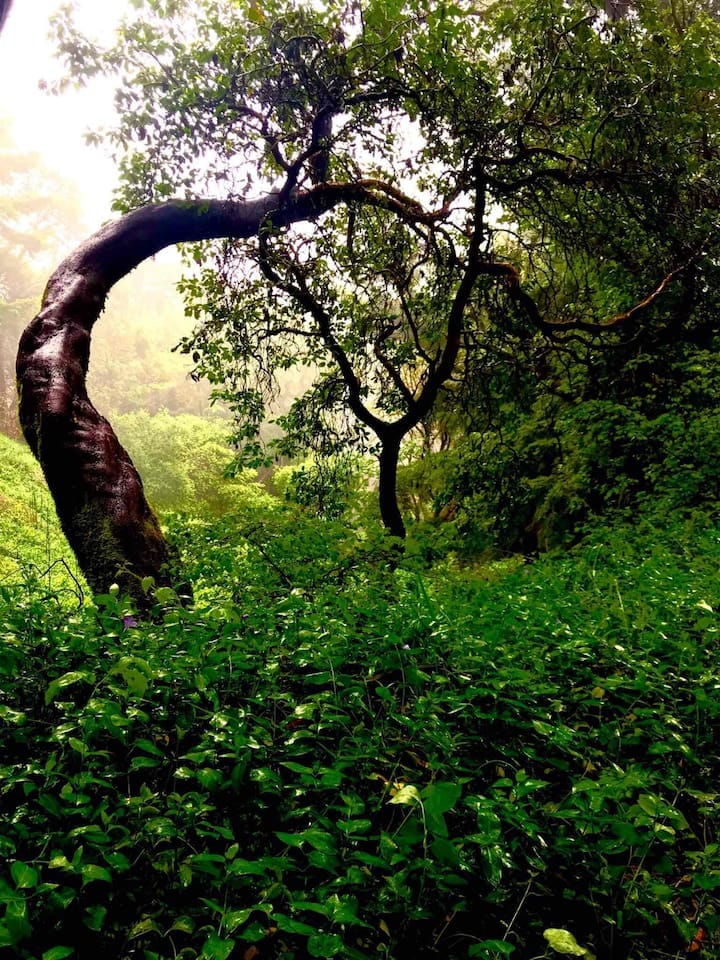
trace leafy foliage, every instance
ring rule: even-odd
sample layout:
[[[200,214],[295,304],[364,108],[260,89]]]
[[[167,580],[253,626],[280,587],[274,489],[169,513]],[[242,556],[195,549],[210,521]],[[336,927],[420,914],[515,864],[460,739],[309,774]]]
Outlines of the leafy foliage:
[[[275,468],[272,473],[272,487],[286,498],[312,511],[315,515],[333,519],[344,518],[347,523],[352,517],[356,522],[360,516],[358,508],[364,505],[371,467],[368,461],[355,456],[338,456],[312,459],[291,466]]]
[[[45,596],[49,602],[58,599],[63,607],[81,602],[85,591],[84,581],[58,523],[53,504],[38,465],[27,449],[0,433],[0,586],[24,584],[37,598],[39,603]]]
[[[182,335],[191,328],[191,321],[185,317],[182,300],[175,289],[180,272],[179,261],[168,258],[144,264],[113,288],[103,319],[93,334],[92,360],[88,374],[88,391],[99,410],[114,419],[116,414],[147,412],[154,415],[166,410],[175,415],[207,416],[209,412],[209,391],[206,384],[199,384],[191,379],[189,363],[171,350]]]
[[[82,222],[76,188],[47,167],[40,156],[19,151],[5,128],[0,131],[0,431],[7,436],[19,437],[16,408],[15,359],[20,334],[37,310],[51,264],[60,260],[88,229]],[[142,408],[154,413],[166,408],[178,413],[204,414],[208,409],[208,388],[190,382],[187,362],[169,350],[189,327],[184,317],[181,297],[171,292],[179,273],[178,265],[164,261],[138,271],[129,279],[115,288],[102,324],[95,335],[89,379],[90,394],[105,413],[130,412]]]
[[[225,475],[231,456],[228,444],[229,425],[221,420],[212,421],[187,414],[172,416],[166,409],[154,415],[143,410],[116,416],[114,420],[120,440],[130,453],[143,479],[149,501],[159,511],[218,512],[229,507],[237,484],[230,482]]]
[[[520,550],[529,554],[578,540],[586,524],[597,523],[600,518],[655,514],[660,522],[666,514],[717,508],[720,478],[715,450],[718,442],[716,320],[706,315],[707,331],[699,336],[699,316],[683,330],[674,311],[660,323],[646,325],[643,337],[627,347],[625,355],[599,352],[592,358],[568,356],[545,365],[543,380],[537,383],[535,364],[527,365],[522,376],[523,386],[513,402],[498,389],[492,411],[479,410],[469,417],[470,432],[440,459],[433,476],[422,478],[422,469],[417,469],[420,502],[454,515],[470,554],[489,548]]]
[[[2,683],[0,790],[9,817],[3,822],[0,936],[18,958],[111,955],[156,957],[394,957],[543,955],[546,943],[574,943],[589,956],[659,958],[697,938],[714,944],[718,928],[717,679],[713,652],[719,624],[713,607],[720,533],[704,516],[644,539],[621,528],[571,554],[524,565],[457,571],[447,564],[430,571],[404,563],[380,540],[360,542],[342,526],[305,517],[257,492],[237,521],[196,519],[176,531],[201,590],[197,609],[182,608],[168,589],[157,589],[155,617],[141,625],[114,593],[71,615],[43,607],[36,596],[4,590],[0,638]]]
[[[282,418],[282,452],[311,449],[331,457],[348,444],[379,455],[379,505],[386,526],[401,536],[405,530],[395,494],[399,444],[412,430],[424,430],[438,405],[468,407],[508,352],[540,353],[550,338],[566,344],[572,331],[609,337],[622,347],[682,284],[687,294],[697,272],[711,270],[717,226],[718,126],[713,103],[720,39],[717,22],[689,4],[682,14],[662,3],[638,3],[633,16],[610,22],[593,4],[519,0],[509,4],[370,2],[358,8],[231,0],[139,0],[115,44],[103,51],[78,34],[65,12],[55,22],[60,49],[79,83],[104,73],[118,80],[118,125],[106,134],[122,161],[121,209],[171,196],[218,195],[247,198],[272,187],[280,200],[304,190],[319,199],[329,182],[344,189],[342,202],[298,227],[265,228],[248,240],[211,244],[188,253],[198,269],[183,282],[189,309],[201,325],[182,345],[236,414],[238,451],[254,464],[264,456],[256,435],[277,386],[277,372],[303,365],[314,380]]]
[[[337,8],[203,0],[189,28],[183,0],[138,0],[139,16],[109,52],[84,45],[61,16],[60,40],[80,82],[98,72],[124,72],[115,142],[125,151],[123,204],[206,188],[242,196],[271,181],[290,191],[336,178],[382,180],[382,202],[333,210],[310,240],[311,228],[262,233],[255,244],[215,247],[213,268],[185,283],[198,319],[209,304],[211,317],[186,346],[247,418],[243,439],[251,441],[278,372],[307,364],[316,385],[284,415],[288,432],[337,452],[346,402],[407,425],[408,395],[442,367],[449,300],[463,307],[448,377],[414,425],[424,432],[399,477],[403,505],[418,521],[404,556],[365,514],[352,530],[363,497],[343,459],[292,471],[285,503],[245,477],[227,493],[213,489],[221,456],[213,428],[138,413],[124,419],[160,503],[204,508],[166,519],[195,587],[195,606],[182,605],[172,589],[143,583],[154,607],[143,621],[115,589],[76,610],[55,602],[51,583],[0,584],[0,803],[10,813],[0,826],[0,945],[22,960],[123,956],[147,960],[306,957],[479,958],[562,955],[651,960],[720,946],[717,569],[720,559],[715,278],[717,25],[701,14],[678,21],[675,6],[641,4],[635,17],[610,26],[584,5],[522,0],[486,11],[475,5],[369,2],[349,29]],[[576,543],[567,553],[481,564],[474,557],[487,546],[531,552],[540,544]],[[612,352],[602,352],[595,319],[619,316]],[[186,469],[201,448],[208,454],[200,475]],[[342,379],[346,361],[368,381]],[[336,125],[318,131],[328,108]],[[418,140],[402,143],[404,123]]]
[[[46,166],[39,155],[20,151],[10,135],[4,121],[0,133],[0,432],[16,437],[19,433],[16,412],[14,360],[19,336],[39,297],[43,280],[38,277],[38,269],[45,271],[49,265],[48,255],[55,257],[69,239],[78,237],[77,197],[72,187]]]

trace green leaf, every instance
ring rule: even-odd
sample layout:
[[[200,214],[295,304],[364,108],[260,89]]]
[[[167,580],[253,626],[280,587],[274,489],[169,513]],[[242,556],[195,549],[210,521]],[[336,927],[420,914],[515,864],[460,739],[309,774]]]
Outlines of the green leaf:
[[[286,761],[279,764],[292,772],[300,774],[313,776],[313,772],[312,768],[290,761]]]
[[[327,768],[322,774],[319,786],[330,789],[336,789],[341,786],[345,778],[344,773],[340,770],[332,768]]]
[[[112,883],[112,876],[108,870],[98,865],[92,864],[85,864],[80,868],[80,872],[83,879],[83,886],[94,881],[100,881]]]
[[[543,936],[546,940],[552,949],[561,954],[582,957],[586,958],[586,960],[595,960],[595,955],[588,949],[579,945],[574,936],[568,931],[563,929],[549,928],[543,932]]]
[[[45,704],[48,705],[54,701],[60,692],[73,685],[80,682],[93,682],[94,676],[88,671],[69,671],[50,683],[45,694]]]
[[[120,675],[125,681],[131,694],[142,697],[146,692],[149,684],[149,680],[153,675],[153,671],[147,661],[140,657],[134,656],[127,656],[121,658],[110,670],[111,675]]]
[[[433,814],[442,814],[452,810],[462,793],[462,787],[458,784],[450,782],[439,782],[430,785],[422,790],[421,796],[425,809],[426,813]]]
[[[328,934],[318,933],[308,938],[307,945],[307,950],[310,956],[317,957],[334,957],[343,950],[343,942],[341,937],[335,934]]]
[[[10,872],[15,885],[16,889],[32,889],[37,886],[39,878],[39,872],[34,868],[20,861],[16,861],[11,865]]]
[[[145,917],[132,926],[129,932],[129,937],[132,939],[143,936],[151,932],[160,932],[158,926],[152,918]]]
[[[226,866],[227,872],[232,875],[251,875],[264,876],[270,871],[283,870],[288,862],[283,858],[277,857],[263,857],[256,861],[251,861],[240,858],[236,858]]]
[[[158,587],[155,592],[155,598],[160,603],[169,603],[172,601],[177,600],[177,594],[172,588],[166,587]],[[170,189],[168,192],[172,192]]]
[[[460,856],[457,849],[449,840],[442,837],[437,837],[433,842],[430,848],[435,858],[440,862],[454,868],[460,865]]]
[[[312,827],[304,831],[294,834],[283,832],[276,832],[276,836],[284,843],[291,847],[300,848],[306,842],[316,850],[326,854],[332,854],[336,852],[336,841],[328,832]]]
[[[72,956],[75,948],[63,946],[57,946],[45,951],[42,955],[42,960],[65,960],[65,958]]]
[[[279,913],[274,912],[271,919],[276,926],[281,930],[287,933],[309,936],[316,934],[316,928]]]
[[[387,803],[398,805],[407,805],[414,806],[423,803],[418,789],[414,785],[408,784],[400,789]]]
[[[665,806],[660,798],[651,794],[645,794],[638,797],[637,804],[643,811],[653,818],[661,816],[665,810]]]
[[[10,939],[9,944],[16,944],[27,938],[31,935],[33,929],[28,919],[28,905],[25,899],[7,903],[5,913],[5,928]],[[0,928],[0,936],[2,936],[2,928]]]
[[[205,790],[214,791],[218,789],[222,785],[223,779],[222,773],[218,770],[210,768],[202,768],[195,773],[199,783]]]
[[[555,731],[555,728],[546,722],[535,719],[531,721],[533,727],[540,735],[551,738]]]
[[[643,839],[633,825],[624,821],[616,821],[612,823],[612,828],[616,835],[625,843],[629,846],[634,846]]]
[[[202,960],[227,960],[235,945],[233,940],[221,938],[214,932],[209,935],[202,948],[201,956]]]
[[[370,925],[361,920],[357,917],[358,903],[356,897],[345,897],[341,898],[336,894],[332,894],[327,902],[327,906],[331,911],[330,915],[334,923],[359,925],[371,929]]]
[[[228,933],[232,933],[236,929],[247,921],[253,912],[253,909],[245,908],[247,909],[230,910],[223,914],[223,924]]]
[[[21,725],[25,723],[26,718],[26,714],[23,712],[15,710],[5,705],[0,705],[0,719],[12,724]]]

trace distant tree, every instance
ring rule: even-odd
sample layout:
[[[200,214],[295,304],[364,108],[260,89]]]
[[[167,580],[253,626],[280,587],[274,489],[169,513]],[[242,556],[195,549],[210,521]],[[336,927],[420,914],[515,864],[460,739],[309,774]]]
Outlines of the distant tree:
[[[65,18],[57,23],[61,48],[79,83],[101,72],[124,77],[115,99],[120,123],[109,136],[121,155],[121,206],[134,211],[103,229],[62,264],[49,283],[42,311],[21,340],[18,362],[23,429],[48,478],[65,528],[92,586],[105,588],[123,567],[122,586],[137,594],[141,576],[159,577],[169,552],[128,456],[88,399],[85,384],[91,330],[112,284],[167,243],[220,239],[191,253],[205,268],[185,283],[191,310],[207,321],[188,344],[200,372],[209,374],[236,404],[242,438],[252,441],[277,370],[299,363],[314,365],[319,377],[285,420],[289,443],[320,434],[320,446],[357,440],[374,442],[379,458],[381,515],[391,533],[405,532],[394,486],[400,440],[430,417],[440,394],[467,386],[489,369],[502,343],[606,334],[624,328],[641,336],[641,322],[691,266],[711,254],[716,231],[719,136],[715,96],[720,78],[720,33],[714,22],[700,15],[679,32],[663,6],[643,3],[632,18],[612,21],[592,4],[521,0],[505,5],[373,0],[358,9],[235,0],[145,0],[142,16],[123,27],[116,47],[103,52],[79,36]],[[228,200],[194,200],[202,192]]]
[[[169,258],[161,262],[147,262],[113,290],[113,295],[108,302],[103,324],[93,337],[93,356],[88,378],[88,388],[96,406],[108,416],[139,411],[154,413],[166,410],[175,415],[187,414],[202,415],[210,412],[208,383],[191,381],[187,359],[172,349],[182,334],[190,331],[192,322],[184,316],[182,299],[176,289],[180,273],[179,263]],[[226,425],[225,436],[230,432]]]
[[[19,436],[16,402],[14,355],[19,336],[40,299],[48,265],[59,255],[59,251],[73,243],[84,234],[78,219],[79,196],[73,187],[46,166],[38,154],[19,149],[9,132],[9,126],[0,120],[0,431],[11,436]]]
[[[37,153],[19,148],[12,136],[10,124],[4,124],[0,116],[0,431],[12,437],[20,437],[15,382],[15,353],[19,337],[42,296],[49,266],[86,234],[79,188],[47,167],[47,162]],[[131,282],[117,290],[107,311],[107,328],[95,342],[90,386],[103,411],[126,412],[142,408],[155,412],[167,408],[174,413],[199,413],[208,411],[207,384],[189,384],[187,360],[170,351],[181,330],[189,329],[183,318],[182,299],[173,289],[179,275],[177,264],[163,262],[134,275]],[[139,307],[133,303],[133,295],[141,301]]]
[[[219,513],[231,509],[233,496],[238,488],[238,481],[224,476],[231,455],[227,442],[227,421],[212,420],[186,414],[174,415],[164,410],[153,415],[142,409],[114,417],[117,432],[125,446],[132,451],[133,458],[142,475],[149,499],[156,508],[193,514]]]

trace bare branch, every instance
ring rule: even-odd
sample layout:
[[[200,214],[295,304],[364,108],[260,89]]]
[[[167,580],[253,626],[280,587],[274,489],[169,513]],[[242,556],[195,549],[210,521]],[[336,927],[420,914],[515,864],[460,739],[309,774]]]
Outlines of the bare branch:
[[[376,338],[373,349],[374,355],[388,375],[393,384],[406,402],[409,408],[415,401],[413,394],[404,381],[399,371],[389,358],[385,352],[382,345],[386,341],[397,331],[399,325],[395,324],[384,329],[380,335]]]
[[[333,334],[330,316],[312,294],[297,264],[287,264],[295,277],[294,284],[281,276],[272,264],[268,244],[269,230],[262,229],[259,235],[260,255],[259,264],[264,275],[274,284],[309,312],[317,324],[321,336],[339,369],[348,393],[348,404],[359,420],[379,434],[386,425],[368,410],[362,400],[360,383],[353,369],[351,361]]]
[[[511,298],[521,305],[534,325],[545,332],[554,335],[559,331],[576,330],[592,333],[601,333],[629,321],[647,309],[656,301],[672,282],[678,278],[697,259],[696,255],[679,267],[667,274],[652,292],[632,307],[603,321],[595,322],[580,320],[570,320],[559,322],[549,321],[542,317],[534,299],[522,288],[518,269],[511,264],[497,261],[482,263],[481,273],[504,278]]]

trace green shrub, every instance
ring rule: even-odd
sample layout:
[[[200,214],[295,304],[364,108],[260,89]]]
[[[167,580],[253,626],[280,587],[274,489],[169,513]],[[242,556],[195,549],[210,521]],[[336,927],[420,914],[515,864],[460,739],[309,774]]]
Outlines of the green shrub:
[[[242,477],[234,482],[226,477],[226,471],[232,458],[232,452],[228,443],[229,426],[221,420],[213,421],[188,414],[174,415],[165,410],[155,414],[140,411],[116,416],[112,421],[119,438],[130,454],[141,476],[149,501],[157,511],[211,512],[218,513],[229,507]]]
[[[41,596],[4,588],[0,602],[0,800],[0,944],[20,959],[105,956],[154,958],[331,957],[530,957],[546,955],[545,930],[565,929],[603,960],[653,960],[683,952],[694,936],[717,945],[720,875],[717,735],[720,717],[716,656],[719,634],[716,608],[720,531],[699,516],[660,530],[618,526],[570,554],[514,567],[453,569],[451,562],[421,576],[380,538],[359,540],[340,524],[316,521],[256,489],[248,493],[238,519],[173,521],[198,588],[198,606],[184,609],[168,589],[158,589],[153,618],[139,624],[122,599],[111,594],[72,614],[48,606]]]
[[[0,585],[21,584],[36,597],[46,595],[50,603],[56,598],[63,604],[77,605],[87,588],[58,522],[54,506],[39,466],[24,443],[0,435]]]

